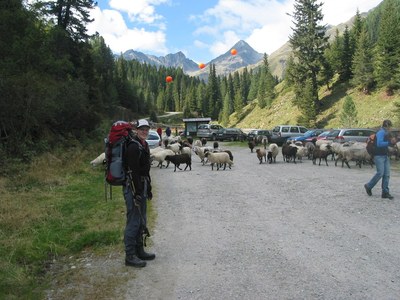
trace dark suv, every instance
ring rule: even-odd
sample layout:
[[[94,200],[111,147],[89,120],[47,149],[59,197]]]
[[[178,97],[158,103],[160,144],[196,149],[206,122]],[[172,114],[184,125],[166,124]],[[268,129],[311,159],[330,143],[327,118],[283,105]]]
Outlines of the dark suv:
[[[253,140],[258,139],[263,137],[267,137],[268,141],[269,142],[270,142],[272,133],[271,132],[270,130],[260,129],[255,129],[253,130],[252,130],[247,134],[248,140]]]
[[[220,141],[226,141],[224,140],[233,141],[243,141],[247,139],[247,136],[241,129],[237,128],[223,128],[225,129],[220,129],[217,134],[217,139]]]

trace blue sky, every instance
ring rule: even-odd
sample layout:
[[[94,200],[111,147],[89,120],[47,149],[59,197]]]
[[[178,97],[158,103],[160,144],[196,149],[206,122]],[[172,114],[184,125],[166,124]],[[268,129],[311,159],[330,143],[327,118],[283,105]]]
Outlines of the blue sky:
[[[163,56],[181,51],[189,58],[198,63],[202,62],[206,63],[229,50],[238,40],[244,40],[258,52],[270,54],[284,44],[291,33],[292,19],[288,14],[294,13],[294,0],[98,0],[98,7],[91,13],[95,21],[88,26],[89,33],[97,32],[104,37],[106,43],[114,53],[118,54],[130,49],[157,56]],[[379,4],[383,0],[325,0],[322,9],[325,24],[337,25],[350,19],[358,11],[365,12]]]

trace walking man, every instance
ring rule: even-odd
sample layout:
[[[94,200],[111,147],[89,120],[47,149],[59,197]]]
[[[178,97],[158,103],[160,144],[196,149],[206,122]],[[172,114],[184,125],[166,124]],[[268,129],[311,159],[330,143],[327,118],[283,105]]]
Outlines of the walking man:
[[[128,171],[128,181],[123,190],[126,206],[126,224],[124,236],[125,250],[126,255],[125,262],[126,266],[141,267],[147,266],[145,260],[154,260],[155,254],[145,252],[144,247],[144,239],[148,233],[146,225],[147,219],[147,200],[152,198],[151,188],[150,167],[150,155],[148,145],[146,141],[150,127],[147,120],[142,119],[137,122],[137,134],[133,137],[131,142],[127,145],[125,160]]]
[[[370,196],[372,195],[372,190],[377,183],[382,179],[382,198],[390,199],[390,200],[394,198],[389,192],[390,164],[390,160],[388,156],[388,146],[396,143],[395,138],[390,138],[390,129],[392,126],[392,122],[389,120],[384,120],[381,128],[376,134],[376,144],[374,158],[374,162],[376,166],[376,173],[369,182],[364,185],[367,194]]]

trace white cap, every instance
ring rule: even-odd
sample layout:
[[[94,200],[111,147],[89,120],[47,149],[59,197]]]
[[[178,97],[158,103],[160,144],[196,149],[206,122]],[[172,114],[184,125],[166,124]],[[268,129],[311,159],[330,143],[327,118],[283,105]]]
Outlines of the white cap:
[[[145,119],[141,119],[138,121],[137,128],[139,128],[145,126],[149,127],[150,129],[150,126],[147,120]]]

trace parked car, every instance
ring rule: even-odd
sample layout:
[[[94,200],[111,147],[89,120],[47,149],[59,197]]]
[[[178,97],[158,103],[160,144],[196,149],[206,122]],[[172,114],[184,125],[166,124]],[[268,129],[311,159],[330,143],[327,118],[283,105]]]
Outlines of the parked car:
[[[220,125],[214,124],[200,124],[197,129],[197,137],[200,138],[204,138],[212,140],[216,140],[218,130],[222,129],[224,128]]]
[[[327,138],[327,137],[331,131],[332,130],[328,130],[321,133],[321,134],[317,136],[316,140],[318,141],[319,140],[326,140]]]
[[[247,135],[241,129],[237,128],[223,128],[225,129],[220,129],[217,134],[217,139],[220,141],[227,141],[225,140],[232,141],[243,141],[247,139]]]
[[[305,134],[308,130],[307,128],[303,126],[293,125],[277,125],[272,131],[271,142],[274,143],[278,144],[280,146],[290,137],[300,136]]]
[[[311,129],[313,130],[309,130],[302,135],[294,137],[290,137],[286,140],[291,141],[300,141],[304,144],[307,142],[312,142],[313,139],[317,139],[318,136],[323,132],[324,132],[324,129]]]
[[[260,129],[252,129],[247,135],[248,140],[258,139],[256,138],[261,137],[263,137],[264,136],[268,138],[268,142],[270,142],[271,136],[272,134],[270,130]]]
[[[371,134],[375,133],[375,130],[366,128],[344,128],[342,129],[335,129],[330,132],[327,136],[327,140],[332,140],[333,142],[337,142],[342,143],[350,141],[365,142]]]
[[[159,146],[161,146],[162,142],[160,137],[157,132],[158,131],[153,130],[150,130],[148,136],[148,138],[146,140],[148,144],[150,149],[155,148]]]

